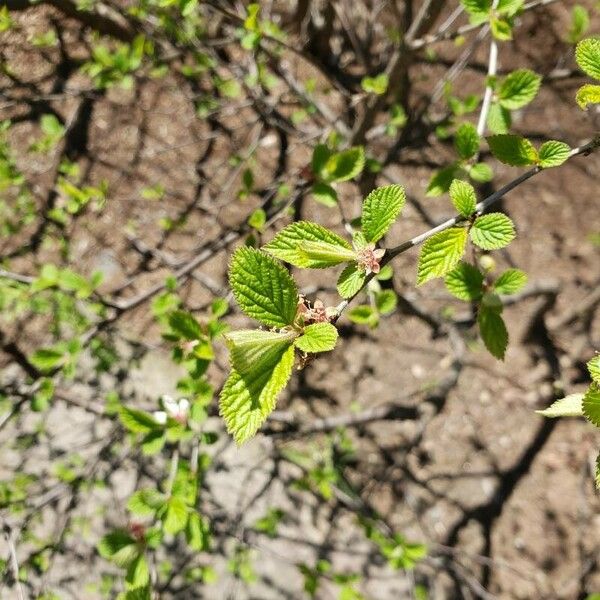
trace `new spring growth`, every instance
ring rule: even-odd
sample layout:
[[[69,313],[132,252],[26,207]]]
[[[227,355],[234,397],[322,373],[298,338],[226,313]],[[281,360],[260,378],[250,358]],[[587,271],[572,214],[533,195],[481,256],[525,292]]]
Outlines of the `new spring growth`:
[[[369,243],[357,251],[357,261],[358,265],[361,269],[365,270],[367,275],[372,273],[377,274],[380,270],[380,262],[385,253],[385,249],[376,248],[374,243]]]
[[[188,399],[184,398],[177,400],[168,395],[163,395],[160,401],[165,411],[154,411],[153,416],[156,422],[162,425],[166,424],[168,418],[170,417],[183,425],[187,422],[190,405]]]

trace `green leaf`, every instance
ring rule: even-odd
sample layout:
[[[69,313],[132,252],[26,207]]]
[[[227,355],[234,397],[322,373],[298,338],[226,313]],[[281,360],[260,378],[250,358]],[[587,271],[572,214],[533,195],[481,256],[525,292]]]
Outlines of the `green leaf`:
[[[203,336],[199,324],[196,320],[190,313],[184,311],[178,310],[170,314],[168,320],[171,330],[180,337],[187,340],[196,340]]]
[[[570,146],[563,142],[551,140],[542,144],[539,150],[539,163],[541,167],[546,168],[555,167],[561,165],[569,158],[571,150]]]
[[[470,217],[475,212],[477,203],[476,194],[473,186],[468,183],[461,180],[456,179],[452,181],[449,191],[452,202],[458,213],[464,217]]]
[[[509,74],[502,83],[498,92],[499,104],[506,109],[513,110],[519,109],[530,103],[534,99],[540,88],[542,77],[528,69],[519,69]]]
[[[499,0],[496,9],[499,14],[503,14],[512,17],[520,10],[524,3],[524,0]]]
[[[372,93],[378,95],[384,94],[387,90],[389,83],[388,77],[384,72],[374,77],[364,77],[361,81],[361,86],[364,91],[368,93]]]
[[[149,583],[150,575],[147,561],[141,552],[136,559],[130,564],[125,577],[127,583],[134,589],[142,588],[144,586]]]
[[[492,134],[506,134],[510,129],[512,122],[510,111],[503,107],[499,104],[495,102],[491,104],[488,114],[487,121],[488,128]]]
[[[512,28],[511,24],[508,20],[504,19],[492,18],[490,22],[491,31],[494,38],[503,41],[507,41],[512,39]]]
[[[600,80],[600,38],[588,38],[578,43],[576,48],[575,57],[578,65],[585,73],[596,80]]]
[[[590,19],[587,9],[580,5],[575,5],[572,10],[571,15],[571,26],[567,34],[566,38],[569,43],[576,44],[583,36],[589,27]]]
[[[262,249],[281,260],[302,268],[325,268],[354,258],[351,245],[346,240],[330,230],[315,223],[304,221],[298,221],[287,226],[282,230],[267,244]],[[306,242],[318,242],[322,244],[320,248],[334,254],[343,255],[343,259],[332,262],[331,258],[318,260],[309,258],[306,247],[302,244]]]
[[[469,301],[479,300],[482,296],[483,292],[483,284],[484,278],[482,274],[476,267],[464,262],[460,262],[458,266],[445,276],[445,286],[451,294],[457,298],[462,300]]]
[[[596,426],[600,428],[600,387],[597,383],[592,383],[585,393],[582,404],[583,413],[587,420]]]
[[[179,496],[173,496],[166,502],[166,509],[163,515],[163,525],[165,532],[175,535],[181,531],[186,527],[188,516],[188,509],[184,501]]]
[[[594,382],[600,385],[600,354],[590,360],[587,364],[587,367],[591,377]]]
[[[321,174],[324,169],[327,162],[333,153],[325,144],[317,144],[313,151],[312,160],[311,164],[313,173],[317,176],[321,178]]]
[[[233,370],[224,385],[220,395],[220,414],[224,418],[228,432],[233,435],[235,442],[240,444],[252,437],[275,407],[277,396],[286,385],[292,370],[294,359],[294,348],[291,346],[281,354],[278,362],[274,364],[263,363],[260,367],[251,371],[244,377]]]
[[[236,250],[231,261],[229,269],[229,280],[235,298],[244,313],[270,327],[284,327],[292,323],[295,317],[298,303],[298,294],[295,282],[285,268],[267,253],[248,247],[241,247]]]
[[[119,529],[109,533],[102,537],[97,546],[99,554],[104,558],[113,562],[117,565],[124,568],[127,567],[135,561],[141,551],[135,540],[127,531]]]
[[[336,206],[338,201],[337,194],[334,188],[330,185],[326,183],[322,182],[317,182],[312,186],[312,190],[311,190],[315,200],[321,204],[330,208]]]
[[[333,350],[337,342],[338,334],[336,327],[332,324],[323,322],[311,324],[304,328],[303,335],[297,338],[294,343],[297,348],[302,351],[308,353],[315,353]]]
[[[575,417],[583,415],[583,411],[582,402],[585,395],[581,393],[576,394],[571,394],[563,398],[556,401],[547,408],[543,410],[537,410],[536,412],[541,415],[549,418],[564,417]]]
[[[364,270],[359,268],[355,262],[347,266],[341,273],[337,283],[337,288],[338,292],[342,298],[350,298],[360,291],[365,284],[366,274]]]
[[[395,221],[400,213],[405,203],[406,199],[405,192],[402,186],[398,185],[390,185],[383,187],[377,188],[370,193],[363,202],[361,222],[362,226],[362,230],[367,242],[376,242],[384,236]]]
[[[497,159],[506,164],[513,166],[525,166],[535,164],[538,158],[538,154],[536,150],[529,140],[520,136],[509,134],[501,134],[499,135],[489,136],[487,139],[491,152]]]
[[[596,104],[600,103],[600,86],[591,84],[585,84],[578,89],[576,96],[576,100],[578,104],[581,108],[585,110],[589,104]]]
[[[503,360],[504,358],[509,338],[505,323],[501,316],[499,311],[494,307],[489,307],[482,303],[478,315],[478,322],[481,336],[488,351],[496,358]]]
[[[452,181],[458,173],[459,169],[457,164],[453,164],[434,173],[431,178],[427,187],[426,196],[431,197],[440,196],[448,191]]]
[[[420,254],[418,270],[417,285],[420,285],[434,278],[444,276],[456,266],[464,254],[467,238],[467,229],[460,227],[453,227],[444,231],[437,233],[426,241],[423,246]]]
[[[129,499],[127,505],[129,511],[136,515],[145,516],[150,516],[155,514],[165,503],[165,496],[157,490],[152,488],[146,488],[135,492]]]
[[[34,367],[43,372],[47,372],[61,365],[65,356],[64,351],[52,348],[40,348],[29,357],[30,362]]]
[[[392,313],[396,309],[398,300],[396,293],[392,290],[383,290],[375,294],[375,305],[377,309],[380,314],[385,315]]]
[[[254,210],[248,219],[248,225],[256,230],[261,231],[264,226],[266,222],[266,213],[264,209],[260,208]]]
[[[186,540],[191,549],[199,552],[202,551],[208,551],[210,548],[210,528],[207,522],[196,512],[192,512],[189,516],[188,522],[186,528]]]
[[[513,223],[511,219],[502,213],[491,213],[480,216],[476,219],[470,230],[470,235],[471,239],[476,245],[485,250],[499,249],[505,247],[514,239],[516,235]]]
[[[360,305],[353,308],[348,314],[348,318],[354,323],[367,325],[372,328],[376,327],[379,321],[378,314],[371,306],[365,305]]]
[[[121,406],[119,410],[119,416],[122,423],[131,433],[147,433],[161,428],[161,427],[150,414],[144,411]]]
[[[272,365],[276,364],[285,350],[292,344],[297,333],[292,331],[278,332],[259,330],[242,330],[223,334],[229,348],[232,366],[240,375],[245,376],[255,369],[262,369],[264,364]]]
[[[526,273],[520,269],[512,268],[502,273],[495,281],[493,285],[495,291],[499,294],[509,295],[517,292],[524,287],[528,278]]]
[[[362,146],[357,146],[341,152],[333,154],[327,161],[322,172],[324,181],[329,182],[341,182],[349,180],[360,174],[364,168],[365,158],[364,150]]]
[[[465,160],[470,158],[478,152],[480,143],[480,137],[475,126],[470,123],[462,123],[456,132],[454,142],[455,147],[460,157]]]
[[[304,241],[299,244],[298,249],[303,258],[307,267],[312,268],[321,268],[335,266],[344,262],[348,262],[356,260],[356,251],[348,249],[339,245],[333,245],[325,242],[309,241]]]
[[[492,6],[491,0],[459,0],[469,15],[471,23],[478,24],[487,20]]]
[[[470,178],[474,181],[481,183],[485,183],[491,181],[493,178],[493,172],[490,166],[484,163],[478,163],[469,167],[468,168],[468,173]]]

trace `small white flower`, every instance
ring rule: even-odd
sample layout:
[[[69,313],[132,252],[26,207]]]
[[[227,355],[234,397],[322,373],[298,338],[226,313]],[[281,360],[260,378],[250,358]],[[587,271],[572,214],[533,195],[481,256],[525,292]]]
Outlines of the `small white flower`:
[[[187,420],[190,406],[188,399],[184,398],[177,400],[173,399],[171,396],[163,395],[162,400],[162,404],[165,410],[165,420],[167,415],[180,423],[185,424]]]
[[[162,425],[166,424],[167,418],[167,413],[163,411],[157,411],[153,412],[153,417],[156,422],[161,425]]]

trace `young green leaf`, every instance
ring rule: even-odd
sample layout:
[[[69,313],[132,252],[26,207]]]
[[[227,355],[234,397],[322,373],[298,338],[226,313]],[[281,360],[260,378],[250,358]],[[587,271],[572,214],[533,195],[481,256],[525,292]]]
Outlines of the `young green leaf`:
[[[330,208],[335,207],[338,201],[336,190],[329,184],[322,182],[316,182],[312,187],[312,193],[315,200],[321,204]]]
[[[351,263],[341,273],[337,283],[337,289],[339,294],[344,298],[350,298],[360,291],[365,282],[366,276],[366,272],[362,269],[360,269],[356,263]]]
[[[453,227],[434,235],[425,242],[420,253],[418,270],[417,285],[420,285],[436,277],[444,276],[456,266],[464,254],[467,238],[467,230],[462,227]]]
[[[311,324],[304,328],[303,335],[297,338],[294,343],[297,348],[302,351],[308,353],[315,353],[333,350],[337,342],[338,334],[336,327],[332,324],[323,322]]]
[[[551,140],[542,144],[539,150],[539,163],[541,167],[546,168],[555,167],[561,165],[569,158],[571,149],[567,143]]]
[[[454,144],[458,154],[464,160],[468,159],[474,156],[479,149],[480,141],[480,137],[475,126],[472,124],[467,122],[460,125],[455,135]]]
[[[155,514],[163,505],[166,499],[164,495],[157,490],[152,488],[147,488],[136,491],[129,499],[127,505],[129,511],[136,515],[143,516],[150,516]]]
[[[482,297],[483,291],[483,283],[484,279],[483,275],[476,267],[464,262],[460,262],[456,268],[446,275],[445,280],[446,287],[451,294],[459,299],[467,301],[473,301],[478,300]]]
[[[235,298],[240,307],[246,315],[257,320],[270,327],[284,327],[292,323],[295,317],[298,303],[298,293],[295,283],[286,269],[267,253],[248,247],[237,248],[232,258],[229,269],[229,280]]]
[[[461,180],[456,179],[453,180],[449,190],[451,200],[458,213],[464,217],[469,218],[475,211],[477,202],[475,190],[470,184]]]
[[[398,298],[396,294],[393,290],[388,289],[375,293],[375,305],[378,311],[382,315],[386,315],[391,313],[395,310],[397,306]]]
[[[406,199],[405,192],[402,186],[398,185],[391,185],[375,189],[367,196],[363,203],[361,220],[362,230],[367,242],[376,242],[384,236],[395,221],[403,208]]]
[[[255,369],[262,369],[263,363],[272,364],[277,362],[282,354],[293,342],[298,333],[292,331],[278,332],[259,330],[242,330],[226,333],[224,337],[229,348],[231,364],[240,375],[245,376]]]
[[[492,0],[459,0],[469,15],[471,24],[478,24],[482,23],[488,19],[492,4]]]
[[[298,247],[298,251],[307,268],[321,268],[335,266],[344,262],[348,262],[356,260],[356,252],[341,246],[318,241],[301,241]]]
[[[135,540],[127,531],[119,529],[109,533],[102,537],[97,546],[99,554],[104,558],[111,561],[122,568],[128,567],[137,557],[140,551],[139,547]]]
[[[479,183],[485,183],[491,181],[493,178],[493,172],[490,166],[484,163],[477,163],[467,167],[468,174],[471,179]]]
[[[169,315],[168,322],[171,329],[178,337],[188,340],[195,340],[203,336],[199,324],[190,312],[178,310]]]
[[[148,413],[144,411],[121,406],[119,410],[119,416],[122,423],[131,433],[142,433],[146,434],[158,429],[162,426]]]
[[[509,295],[518,292],[527,282],[527,274],[520,269],[512,268],[507,270],[498,277],[493,284],[494,290],[499,294]]]
[[[566,36],[567,41],[572,44],[579,42],[588,29],[590,24],[590,19],[588,10],[580,5],[575,5],[571,12],[571,26]]]
[[[440,196],[448,191],[452,181],[458,174],[460,170],[457,164],[452,164],[447,167],[435,172],[432,176],[427,187],[426,196],[431,197]]]
[[[487,122],[488,129],[494,134],[505,134],[509,132],[512,122],[512,118],[509,110],[497,103],[493,102],[488,113]]]
[[[577,394],[571,394],[563,398],[556,401],[546,409],[535,411],[541,415],[549,418],[564,417],[572,417],[583,416],[583,411],[582,402],[585,394]]]
[[[262,249],[281,260],[302,268],[325,268],[354,258],[351,245],[346,240],[330,230],[315,223],[304,221],[298,221],[287,226],[282,230],[267,244]],[[319,242],[321,250],[327,250],[331,253],[340,254],[345,257],[338,261],[310,259],[306,250],[304,242]]]
[[[504,19],[495,18],[493,17],[490,21],[490,26],[491,32],[494,38],[501,41],[507,41],[512,39],[512,28],[511,24],[508,20]]]
[[[509,110],[514,110],[522,108],[533,100],[538,92],[541,84],[541,76],[528,69],[519,69],[509,74],[502,83],[498,92],[499,104],[503,107]]]
[[[510,243],[516,236],[514,226],[512,220],[502,213],[491,213],[480,216],[476,219],[470,230],[470,235],[471,239],[476,245],[485,250],[499,249],[504,247]]]
[[[587,364],[588,370],[593,381],[599,385],[600,385],[600,354],[590,360]]]
[[[256,369],[252,370],[244,377],[233,370],[224,385],[220,395],[220,414],[224,418],[228,432],[233,436],[236,443],[240,444],[251,438],[275,408],[277,396],[286,385],[292,370],[294,359],[294,348],[291,346],[282,353],[278,361],[271,364],[264,362]]]
[[[362,172],[365,162],[365,156],[363,146],[357,146],[341,152],[331,155],[327,161],[322,172],[324,181],[331,183],[334,182],[341,182],[349,180],[355,177]]]
[[[208,523],[196,512],[192,512],[189,516],[186,528],[186,541],[191,549],[199,552],[210,550],[210,529]]]
[[[482,303],[478,315],[478,322],[481,336],[488,351],[495,357],[503,361],[505,354],[508,343],[508,331],[499,311],[493,307],[489,307]]]
[[[538,158],[538,154],[536,150],[529,140],[520,136],[509,134],[501,134],[499,135],[489,136],[487,139],[491,152],[497,159],[506,164],[513,166],[525,166],[535,164]]]
[[[329,159],[333,153],[325,144],[317,144],[313,151],[312,160],[311,164],[313,173],[317,176],[321,177],[326,164]]]
[[[367,325],[372,328],[376,327],[379,321],[378,314],[371,306],[365,305],[359,305],[350,310],[347,317],[354,323],[362,325]]]
[[[600,387],[597,383],[592,383],[585,393],[582,403],[583,413],[587,420],[596,426],[600,428]]]
[[[188,510],[183,499],[178,496],[173,496],[166,502],[165,509],[163,516],[163,525],[165,532],[175,535],[184,529],[187,523],[188,515]]]
[[[577,44],[575,55],[576,61],[580,68],[588,75],[596,80],[600,80],[600,38],[590,38],[583,40]]]
[[[579,88],[576,94],[576,100],[578,104],[581,108],[585,110],[589,104],[596,104],[600,103],[600,85],[586,84]]]
[[[149,583],[150,577],[150,573],[147,561],[142,553],[140,553],[127,569],[125,580],[132,589],[132,591],[136,591],[140,590]]]
[[[389,84],[389,80],[387,74],[382,73],[374,77],[364,77],[361,81],[361,86],[364,91],[368,93],[372,93],[378,95],[384,94],[387,90]]]

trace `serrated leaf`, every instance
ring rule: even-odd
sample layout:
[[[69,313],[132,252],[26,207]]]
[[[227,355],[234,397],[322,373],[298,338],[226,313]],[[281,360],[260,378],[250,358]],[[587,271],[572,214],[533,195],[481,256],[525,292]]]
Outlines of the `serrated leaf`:
[[[341,273],[337,283],[337,288],[338,292],[342,298],[350,298],[352,297],[361,290],[365,283],[366,273],[363,269],[360,269],[356,263],[351,263]]]
[[[594,382],[600,385],[600,354],[590,360],[587,364],[588,371],[591,377]]]
[[[539,150],[539,164],[544,168],[556,167],[564,163],[569,158],[571,149],[567,143],[551,140],[542,144]]]
[[[119,416],[122,423],[131,433],[147,433],[162,428],[148,412],[121,406],[119,409]]]
[[[578,104],[581,108],[585,110],[589,104],[596,104],[600,103],[600,85],[586,84],[579,88],[576,94],[576,100]]]
[[[516,236],[514,225],[511,219],[502,213],[490,213],[478,217],[473,224],[470,230],[470,236],[473,243],[485,250],[499,249],[508,245]]]
[[[402,186],[398,185],[390,185],[375,189],[363,200],[361,223],[363,233],[367,242],[376,242],[384,236],[395,221],[400,213],[405,203],[406,199],[405,192]]]
[[[338,199],[336,190],[329,184],[322,182],[316,182],[312,187],[312,193],[315,200],[321,204],[330,208],[337,206]]]
[[[460,262],[458,266],[445,276],[445,286],[451,294],[459,299],[467,301],[472,301],[480,299],[483,293],[483,283],[484,279],[483,275],[476,267],[464,262]]]
[[[330,156],[321,172],[324,180],[329,183],[336,182],[341,182],[349,180],[360,174],[364,168],[365,158],[364,150],[362,146],[358,146],[334,154]]]
[[[510,129],[512,122],[510,111],[495,102],[491,104],[488,114],[487,121],[488,128],[492,134],[506,134]]]
[[[43,372],[47,372],[61,365],[65,357],[65,352],[61,350],[52,348],[40,348],[29,357],[29,361],[34,367]]]
[[[262,369],[265,362],[269,365],[276,364],[283,352],[292,344],[298,333],[292,332],[276,332],[260,330],[242,330],[229,332],[223,335],[229,348],[231,364],[240,375],[244,376],[254,369]]]
[[[592,383],[585,393],[582,403],[583,413],[587,420],[596,426],[600,428],[600,387],[597,383]]]
[[[538,154],[536,150],[529,140],[520,136],[509,134],[501,134],[499,135],[489,136],[487,139],[492,154],[499,160],[505,164],[513,166],[525,166],[535,164],[538,158]]]
[[[452,181],[458,173],[459,169],[457,164],[453,164],[434,173],[429,181],[426,193],[426,196],[431,197],[440,196],[448,191]]]
[[[392,313],[396,309],[398,300],[396,293],[392,290],[386,289],[388,290],[383,290],[375,294],[375,305],[378,311],[382,315],[386,315]]]
[[[289,273],[284,267],[267,253],[248,247],[237,248],[232,258],[229,269],[229,279],[232,290],[238,304],[244,313],[270,327],[284,327],[292,323],[295,317],[298,303],[298,294],[296,285]]]
[[[503,107],[510,110],[514,110],[522,108],[533,100],[538,92],[541,84],[541,76],[528,69],[519,69],[509,74],[502,83],[498,91],[499,104]]]
[[[146,489],[138,490],[130,497],[127,503],[127,507],[129,511],[136,515],[144,516],[148,516],[152,515],[163,506],[166,497],[156,489],[148,488]]]
[[[526,273],[520,269],[512,268],[502,273],[495,281],[493,285],[495,291],[499,294],[509,295],[517,292],[524,287],[528,278]]]
[[[124,568],[129,566],[139,555],[140,550],[135,540],[127,531],[119,529],[109,533],[102,537],[97,546],[98,552],[102,557],[111,561],[117,565]]]
[[[314,323],[304,328],[303,335],[297,338],[294,343],[297,348],[302,351],[308,353],[315,353],[333,350],[337,342],[338,334],[336,327],[329,323]]]
[[[346,240],[332,231],[318,224],[306,221],[298,221],[287,226],[276,235],[263,249],[272,255],[281,260],[302,268],[325,268],[350,259],[346,258],[333,263],[329,260],[322,260],[310,259],[306,251],[300,246],[305,242],[319,242],[326,245],[321,248],[353,258],[352,247]]]
[[[450,196],[453,204],[458,213],[465,217],[470,217],[475,211],[477,202],[475,190],[470,184],[461,180],[457,179],[453,180],[449,190]]]
[[[495,357],[502,360],[504,359],[509,337],[504,321],[496,308],[486,306],[482,303],[478,315],[478,321],[480,334],[485,345],[489,352]]]
[[[443,276],[450,272],[458,263],[464,254],[467,238],[467,229],[460,227],[453,227],[436,234],[427,240],[422,247],[419,259],[417,285],[420,285],[434,278]]]
[[[588,75],[596,80],[600,80],[600,38],[590,38],[583,40],[577,44],[575,55],[576,61],[580,68]]]
[[[506,19],[492,18],[490,21],[491,32],[494,38],[501,41],[507,41],[512,39],[512,27],[510,22]]]
[[[471,23],[476,24],[482,23],[488,18],[492,5],[491,0],[459,0],[469,15]]]
[[[126,582],[134,589],[141,588],[147,584],[148,584],[150,578],[150,574],[147,562],[143,554],[139,554],[135,560],[130,564],[125,577]]]
[[[581,393],[576,394],[571,394],[563,398],[556,401],[546,409],[535,411],[541,415],[549,418],[564,417],[575,417],[583,415],[582,402],[585,395]]]
[[[524,0],[499,0],[496,9],[499,14],[504,14],[509,16],[513,16],[520,10],[524,3]]]
[[[298,247],[299,253],[309,268],[322,268],[335,266],[344,262],[349,262],[357,259],[355,251],[344,247],[323,242],[311,241],[301,241]]]
[[[460,157],[465,160],[470,158],[478,152],[480,143],[480,137],[475,126],[470,123],[462,123],[456,131],[454,142],[455,147]]]
[[[294,348],[291,346],[283,352],[278,362],[274,365],[263,364],[260,369],[254,369],[243,378],[237,371],[232,371],[223,388],[220,395],[220,414],[224,418],[228,431],[239,445],[252,437],[275,407],[277,397],[281,391],[285,387],[290,376],[294,360]]]
[[[165,506],[165,511],[163,515],[163,525],[165,532],[175,535],[181,531],[186,527],[188,516],[188,509],[184,501],[179,496],[172,496],[167,502]]]

